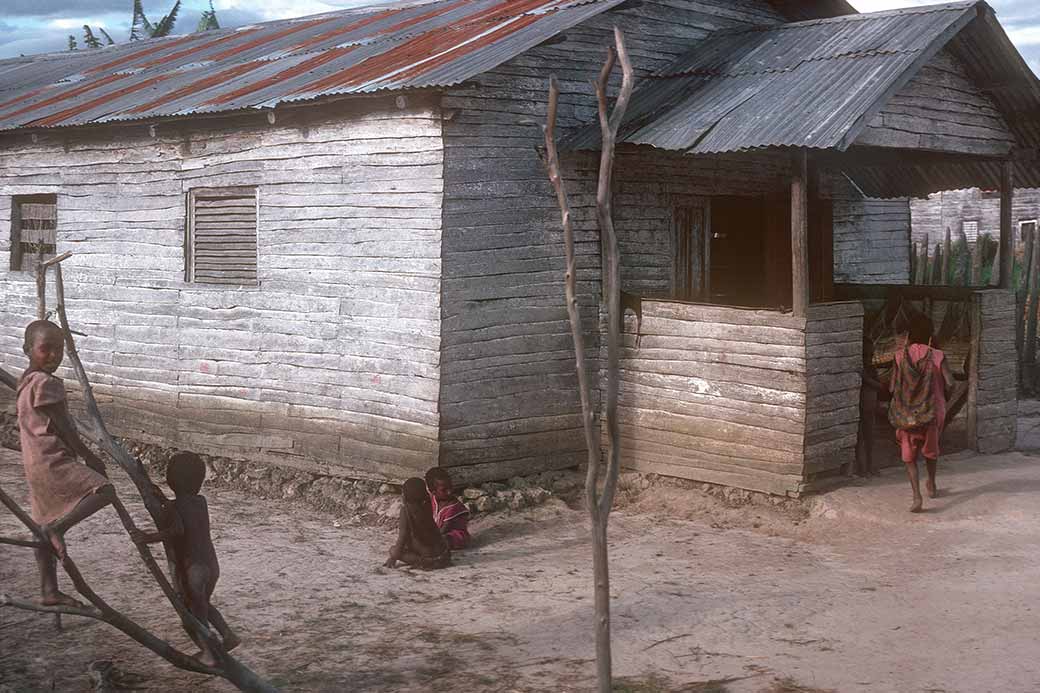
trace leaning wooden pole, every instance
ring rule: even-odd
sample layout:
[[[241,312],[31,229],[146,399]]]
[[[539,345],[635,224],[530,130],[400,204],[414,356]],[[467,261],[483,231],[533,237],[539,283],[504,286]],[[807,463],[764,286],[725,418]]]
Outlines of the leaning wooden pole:
[[[162,517],[162,509],[159,500],[152,491],[152,483],[143,465],[127,451],[108,431],[101,416],[92,388],[78,353],[66,311],[62,267],[59,258],[54,258],[55,311],[65,339],[66,353],[81,387],[90,425],[87,431],[92,441],[112,458],[128,475],[136,487],[149,514],[158,527]],[[207,645],[216,657],[218,666],[212,672],[226,679],[241,690],[262,693],[274,693],[278,690],[228,653],[221,642],[215,638],[210,630],[190,613],[154,560],[148,548],[141,545],[138,550],[145,565],[181,619],[182,623]],[[133,525],[118,500],[115,506],[128,532]]]
[[[620,297],[620,254],[612,214],[612,177],[618,133],[634,87],[634,73],[622,33],[615,27],[615,48],[610,50],[595,86],[602,137],[601,159],[597,195],[597,213],[601,234],[603,293],[606,301],[607,355],[603,417],[607,432],[606,468],[602,467],[598,441],[594,431],[590,384],[585,362],[585,343],[576,292],[576,272],[571,208],[562,176],[555,136],[559,91],[555,77],[551,77],[545,136],[546,164],[562,215],[566,266],[565,293],[575,352],[584,433],[588,450],[588,466],[585,489],[592,529],[597,688],[600,693],[609,693],[612,689],[612,669],[607,528],[615,494],[620,467],[620,438],[617,416],[621,310]],[[622,84],[612,112],[608,106],[607,87],[616,62],[622,67]]]
[[[193,616],[154,560],[149,549],[143,545],[138,547],[141,559],[187,629],[213,652],[217,661],[216,666],[208,666],[178,651],[107,604],[87,583],[72,560],[67,556],[60,561],[79,593],[95,608],[61,607],[33,608],[29,602],[0,594],[0,605],[53,613],[56,618],[63,613],[94,618],[112,625],[179,668],[222,677],[241,690],[259,693],[277,693],[278,689],[230,655],[208,627]],[[55,310],[64,336],[67,356],[81,385],[90,423],[84,432],[126,471],[138,489],[147,509],[158,526],[161,510],[144,467],[125,450],[108,432],[102,419],[75,344],[66,313],[62,271],[60,263],[72,254],[66,254],[38,264],[38,287],[45,287],[45,273],[49,266],[54,266]],[[36,541],[4,539],[3,543],[20,546],[50,545],[37,524],[0,488],[0,502],[31,531]],[[133,521],[117,497],[112,504],[128,533],[135,529]],[[0,368],[0,381],[9,386],[12,377]],[[42,292],[37,296],[42,305]]]

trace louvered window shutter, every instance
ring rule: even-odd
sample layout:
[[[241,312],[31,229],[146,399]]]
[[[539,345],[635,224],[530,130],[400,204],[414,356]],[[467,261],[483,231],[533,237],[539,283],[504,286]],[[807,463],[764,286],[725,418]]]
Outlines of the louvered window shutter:
[[[186,240],[186,281],[200,283],[242,285],[257,285],[257,247],[258,201],[256,188],[246,187],[230,188],[204,188],[191,190],[188,198],[188,232]]]
[[[34,269],[41,256],[45,259],[53,257],[56,251],[57,206],[55,195],[51,194],[14,196],[12,200],[11,253],[10,270],[27,271]]]

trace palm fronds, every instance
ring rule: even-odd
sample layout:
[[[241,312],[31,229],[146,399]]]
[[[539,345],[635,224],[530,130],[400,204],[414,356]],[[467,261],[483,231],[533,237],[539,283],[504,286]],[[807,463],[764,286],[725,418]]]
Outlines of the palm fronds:
[[[220,27],[213,5],[212,0],[210,0],[209,9],[208,11],[203,11],[200,18],[196,31],[199,32],[203,31],[219,29]]]
[[[175,25],[181,4],[181,0],[177,0],[174,4],[169,13],[160,20],[155,26],[151,33],[151,38],[156,38],[168,36],[172,31]]]

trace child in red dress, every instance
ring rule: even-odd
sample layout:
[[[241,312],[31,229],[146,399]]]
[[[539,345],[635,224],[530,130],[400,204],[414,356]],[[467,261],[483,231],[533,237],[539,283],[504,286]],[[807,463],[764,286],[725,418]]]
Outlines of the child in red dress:
[[[434,520],[452,550],[464,549],[468,544],[470,539],[468,528],[469,511],[467,507],[454,493],[452,481],[448,471],[441,467],[433,467],[426,473],[425,478],[430,495]]]
[[[64,382],[53,374],[64,358],[64,341],[62,331],[50,321],[41,320],[31,323],[25,330],[23,349],[31,363],[20,378],[17,393],[17,409],[23,462],[30,491],[31,514],[54,549],[37,548],[35,554],[41,577],[42,605],[78,606],[79,602],[58,590],[55,556],[63,560],[66,552],[64,535],[73,526],[113,502],[115,495],[106,473],[104,464],[82,441],[68,412]],[[82,457],[86,464],[79,464],[77,456]]]

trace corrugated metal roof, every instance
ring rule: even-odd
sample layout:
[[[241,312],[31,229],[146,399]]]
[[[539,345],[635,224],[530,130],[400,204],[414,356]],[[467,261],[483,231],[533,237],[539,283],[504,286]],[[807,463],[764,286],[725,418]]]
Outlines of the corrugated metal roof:
[[[893,87],[909,78],[909,71],[923,59],[930,58],[986,6],[979,1],[947,4],[717,32],[638,89],[621,130],[620,141],[697,154],[732,152],[769,147],[847,148],[868,116],[873,114]],[[599,148],[599,126],[590,126],[570,137],[565,145],[572,149]]]
[[[0,130],[77,125],[264,107],[325,96],[455,84],[494,67],[594,15],[620,4],[624,0],[436,0],[403,3],[335,12],[303,18],[117,45],[99,49],[41,55],[0,61]]]

